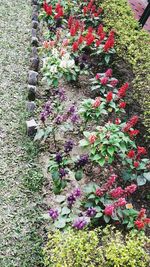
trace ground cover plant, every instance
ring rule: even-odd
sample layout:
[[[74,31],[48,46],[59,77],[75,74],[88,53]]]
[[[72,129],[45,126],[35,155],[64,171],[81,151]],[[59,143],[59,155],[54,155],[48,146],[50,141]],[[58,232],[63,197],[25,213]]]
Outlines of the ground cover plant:
[[[124,83],[115,77],[115,71],[113,71],[113,60],[116,52],[115,45],[117,31],[103,26],[103,17],[104,11],[98,1],[91,0],[82,2],[76,1],[51,1],[41,2],[41,10],[38,18],[44,23],[43,32],[44,41],[39,50],[43,63],[42,72],[43,82],[47,82],[48,89],[44,94],[40,109],[38,129],[34,140],[49,148],[49,161],[46,172],[50,175],[50,188],[54,195],[50,205],[48,214],[44,216],[49,222],[51,228],[59,239],[64,235],[59,232],[55,232],[56,227],[62,231],[73,228],[70,234],[74,234],[78,230],[82,230],[85,235],[84,229],[91,229],[108,224],[117,225],[120,229],[145,231],[150,223],[150,219],[145,208],[137,207],[133,200],[140,187],[149,186],[150,176],[150,166],[147,149],[136,141],[140,131],[138,126],[139,114],[134,114],[129,118],[126,108],[128,104],[127,93],[130,89],[130,85],[127,81]],[[45,266],[60,266],[62,258],[60,254],[60,262],[56,259],[46,258]],[[115,266],[119,260],[108,257],[107,266]],[[128,259],[123,259],[117,266],[132,265]],[[99,251],[96,243],[94,243],[100,256],[103,261],[103,255]],[[70,266],[64,264],[73,264],[66,259],[63,266]],[[91,266],[95,266],[94,259],[90,258]],[[82,266],[90,266],[86,261]],[[113,247],[113,239],[109,245]],[[136,266],[140,265],[137,258]],[[74,266],[80,266],[78,261]],[[118,242],[121,242],[121,237],[119,237]]]

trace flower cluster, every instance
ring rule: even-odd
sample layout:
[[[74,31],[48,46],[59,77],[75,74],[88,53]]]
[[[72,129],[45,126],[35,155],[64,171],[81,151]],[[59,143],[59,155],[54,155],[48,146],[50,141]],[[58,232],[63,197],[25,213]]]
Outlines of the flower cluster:
[[[46,2],[46,0],[43,5],[43,8],[47,15],[48,16],[52,16],[53,14],[54,19],[58,19],[64,16],[64,11],[62,6],[58,3],[56,5],[54,11],[52,5],[48,5]]]
[[[69,207],[73,207],[72,206],[76,201],[77,199],[81,197],[81,190],[78,188],[74,190],[67,198],[67,200]]]
[[[138,230],[142,230],[146,225],[150,225],[150,218],[147,218],[146,215],[146,209],[142,208],[139,213],[136,221],[134,222],[135,226]]]

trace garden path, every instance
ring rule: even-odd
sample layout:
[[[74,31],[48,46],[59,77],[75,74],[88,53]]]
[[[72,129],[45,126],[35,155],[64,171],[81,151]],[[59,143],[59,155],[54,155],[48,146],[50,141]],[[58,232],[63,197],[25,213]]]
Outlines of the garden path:
[[[28,173],[29,166],[33,162],[28,160],[27,150],[29,145],[26,140],[25,132],[20,125],[23,125],[25,118],[25,101],[26,79],[28,68],[28,50],[30,37],[31,5],[31,0],[14,0],[8,1],[4,0],[0,0],[0,60],[1,64],[0,69],[1,84],[0,95],[0,174],[1,187],[0,196],[1,201],[0,214],[1,219],[0,226],[1,229],[0,252],[1,257],[0,262],[0,267],[32,267],[41,266],[39,262],[39,254],[40,240],[38,237],[36,224],[39,217],[39,210],[36,203],[39,203],[40,198],[38,193],[31,193],[24,184],[23,179],[24,175]]]

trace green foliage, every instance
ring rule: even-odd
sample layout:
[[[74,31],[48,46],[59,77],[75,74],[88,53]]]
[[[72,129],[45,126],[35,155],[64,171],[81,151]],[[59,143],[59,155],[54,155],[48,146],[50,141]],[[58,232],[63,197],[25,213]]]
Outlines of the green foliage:
[[[149,74],[150,64],[149,56],[150,54],[150,45],[149,47],[150,38],[149,34],[142,30],[140,28],[137,21],[134,19],[133,14],[126,0],[106,0],[102,2],[102,6],[104,10],[104,22],[107,28],[111,28],[115,29],[116,33],[116,51],[118,55],[131,65],[135,78],[133,82],[134,86],[134,96],[139,102],[144,112],[144,119],[143,123],[147,128],[150,132],[150,97],[149,90],[150,72]]]
[[[64,232],[57,231],[54,233],[50,233],[48,237],[48,241],[43,251],[44,253],[44,266],[51,267],[51,266],[60,267],[103,267],[101,266],[110,267],[147,267],[150,259],[144,248],[149,242],[145,235],[139,235],[136,231],[131,233],[125,237],[118,231],[113,228],[107,227],[104,230],[98,229],[94,231],[80,231],[68,230]]]

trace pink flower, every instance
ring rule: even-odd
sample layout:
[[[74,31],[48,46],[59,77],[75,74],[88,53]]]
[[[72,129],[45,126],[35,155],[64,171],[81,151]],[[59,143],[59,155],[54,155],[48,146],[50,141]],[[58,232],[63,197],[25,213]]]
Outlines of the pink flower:
[[[100,188],[96,189],[95,195],[100,197],[103,196],[104,192],[100,189],[98,189]]]
[[[137,188],[137,185],[135,184],[131,184],[131,185],[126,187],[125,189],[125,193],[130,194],[131,194],[135,192]]]
[[[112,215],[114,211],[114,207],[111,203],[110,205],[108,205],[105,207],[104,214],[108,216],[112,216]]]
[[[138,215],[138,220],[140,220],[145,217],[146,211],[146,209],[142,208],[141,209]]]
[[[108,77],[104,77],[100,79],[100,83],[103,85],[106,85],[108,81]]]
[[[128,89],[129,85],[130,84],[126,83],[119,89],[117,96],[119,97],[117,98],[121,98],[125,97],[127,89]]]
[[[92,105],[93,108],[96,108],[100,106],[101,102],[101,98],[99,97],[97,97]]]
[[[115,119],[115,124],[119,125],[121,122],[122,121],[118,118]]]
[[[126,202],[125,198],[119,198],[117,202],[115,202],[115,206],[117,207],[121,207],[126,205],[127,204],[127,200]]]
[[[105,72],[105,76],[110,78],[112,75],[112,69],[111,68],[109,69]]]
[[[90,144],[94,144],[95,140],[96,142],[96,137],[93,133],[89,138],[89,140]]]
[[[115,198],[119,198],[124,192],[124,190],[120,187],[118,187],[110,191],[110,193],[109,193],[111,197]]]
[[[110,83],[111,86],[114,87],[118,84],[118,80],[117,79],[113,79]]]
[[[100,78],[100,74],[98,72],[95,77],[97,80]]]

